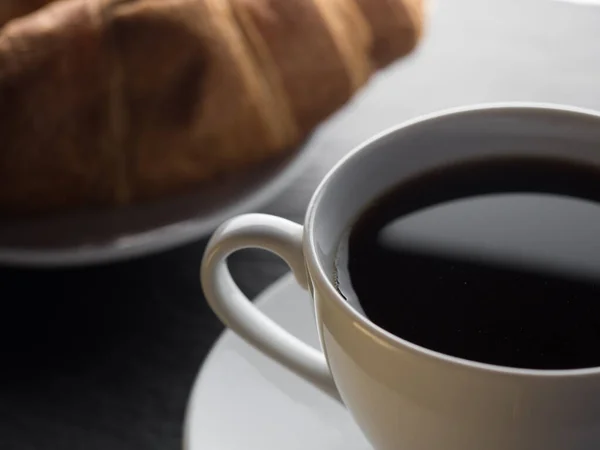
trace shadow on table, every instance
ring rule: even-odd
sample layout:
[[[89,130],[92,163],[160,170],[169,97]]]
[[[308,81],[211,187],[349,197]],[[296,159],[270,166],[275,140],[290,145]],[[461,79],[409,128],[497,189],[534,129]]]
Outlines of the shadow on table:
[[[0,434],[3,442],[15,442],[14,448],[110,448],[114,450],[130,448],[180,449],[181,422],[188,392],[198,367],[210,345],[222,328],[203,300],[198,279],[198,269],[205,241],[191,246],[147,259],[94,268],[43,271],[0,269],[1,302],[0,327]]]
[[[204,300],[200,287],[198,270],[205,245],[204,241],[174,251],[140,260],[86,269],[53,270],[34,270],[0,269],[1,302],[0,327],[0,432],[4,442],[16,441],[23,445],[14,448],[110,448],[114,450],[137,448],[162,450],[180,448],[181,428],[187,397],[200,364],[223,328]],[[232,257],[232,271],[244,291],[252,297],[286,271],[284,264],[274,256],[262,252],[246,251]],[[49,439],[56,443],[54,447],[47,447]]]

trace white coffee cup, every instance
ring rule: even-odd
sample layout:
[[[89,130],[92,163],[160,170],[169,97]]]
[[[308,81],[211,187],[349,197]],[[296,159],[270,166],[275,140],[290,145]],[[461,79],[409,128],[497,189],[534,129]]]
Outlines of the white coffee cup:
[[[475,158],[494,156],[551,156],[600,166],[600,114],[576,108],[529,104],[501,104],[457,109],[419,118],[378,135],[354,150],[331,170],[317,189],[310,203],[303,226],[278,217],[258,214],[243,215],[224,223],[215,233],[209,243],[202,263],[201,276],[203,288],[210,305],[223,322],[248,342],[333,397],[341,399],[376,450],[597,450],[600,446],[600,368],[569,370],[529,370],[478,363],[442,354],[413,344],[380,328],[344,300],[333,284],[334,258],[342,235],[367,205],[389,188],[432,168]],[[316,351],[295,338],[265,316],[238,289],[226,267],[225,258],[233,252],[246,247],[257,247],[273,251],[289,264],[298,282],[309,290],[313,299],[322,352]]]

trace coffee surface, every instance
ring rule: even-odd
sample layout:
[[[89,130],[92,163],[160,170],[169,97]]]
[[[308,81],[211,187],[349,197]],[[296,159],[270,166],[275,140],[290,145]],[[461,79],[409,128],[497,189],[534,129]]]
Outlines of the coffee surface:
[[[340,245],[336,267],[339,291],[350,301],[358,303],[368,318],[384,329],[408,341],[435,351],[470,360],[511,367],[539,369],[569,369],[600,366],[600,169],[559,160],[516,158],[474,161],[432,171],[401,184],[370,205],[358,219]]]

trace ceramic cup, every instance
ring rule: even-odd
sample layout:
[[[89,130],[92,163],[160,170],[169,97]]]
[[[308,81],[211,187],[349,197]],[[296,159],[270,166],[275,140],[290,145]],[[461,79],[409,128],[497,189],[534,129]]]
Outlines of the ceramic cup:
[[[333,284],[334,259],[341,236],[370,202],[390,188],[422,172],[451,163],[489,156],[552,156],[596,165],[600,165],[600,114],[579,109],[546,105],[511,104],[463,108],[419,118],[378,135],[354,150],[329,172],[312,197],[304,224],[300,225],[281,218],[258,214],[243,215],[226,222],[214,234],[207,247],[201,270],[202,285],[210,305],[223,322],[249,343],[332,396],[341,400],[376,450],[597,450],[600,445],[600,368],[542,371],[489,365],[452,357],[412,344],[376,325],[345,301]],[[312,296],[322,352],[312,349],[295,338],[261,313],[239,290],[226,267],[226,256],[248,246],[273,251],[289,264],[297,280]]]

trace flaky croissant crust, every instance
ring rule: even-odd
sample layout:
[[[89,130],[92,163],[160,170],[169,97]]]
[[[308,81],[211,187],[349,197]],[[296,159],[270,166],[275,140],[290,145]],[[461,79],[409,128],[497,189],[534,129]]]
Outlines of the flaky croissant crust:
[[[424,6],[420,0],[63,0],[45,5],[31,13],[9,20],[0,30],[0,134],[3,140],[0,152],[0,214],[18,215],[129,203],[182,192],[215,177],[244,170],[298,145],[318,123],[340,107],[379,69],[413,50],[422,33]]]

